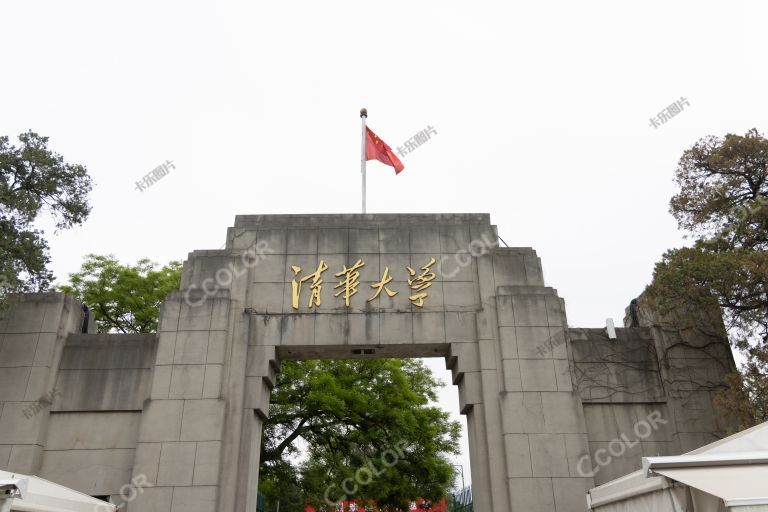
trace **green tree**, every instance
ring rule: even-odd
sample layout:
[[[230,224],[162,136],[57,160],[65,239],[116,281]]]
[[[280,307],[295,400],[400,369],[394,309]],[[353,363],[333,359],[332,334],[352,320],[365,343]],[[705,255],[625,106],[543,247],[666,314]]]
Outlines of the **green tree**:
[[[722,138],[709,136],[700,140],[684,153],[678,164],[675,178],[680,190],[670,201],[670,211],[677,220],[680,228],[688,231],[695,241],[692,246],[667,251],[655,268],[653,281],[648,291],[668,307],[683,303],[697,304],[703,307],[718,306],[722,309],[732,344],[746,356],[747,360],[740,375],[731,376],[732,387],[722,395],[720,402],[742,418],[744,426],[768,419],[768,251],[768,139],[753,128],[743,136],[729,134]],[[738,397],[747,397],[746,403]]]
[[[66,229],[82,223],[91,211],[86,197],[93,187],[85,166],[65,163],[63,157],[48,148],[48,138],[29,131],[18,136],[19,146],[12,145],[7,136],[0,137],[0,300],[9,292],[24,292],[45,291],[50,285],[54,277],[48,267],[50,261],[48,244],[44,238],[44,231],[34,228],[34,222],[46,213],[54,219],[56,229]]]
[[[113,255],[103,256],[89,254],[85,258],[80,271],[69,275],[69,284],[58,286],[59,290],[76,297],[93,311],[99,332],[146,333],[156,332],[160,305],[170,291],[179,289],[182,267],[180,262],[174,261],[158,269],[156,264],[147,259],[141,259],[134,265],[123,265]]]
[[[285,362],[272,395],[269,418],[265,422],[262,451],[261,490],[274,501],[282,488],[274,482],[298,482],[306,501],[320,505],[329,497],[332,502],[347,494],[349,499],[372,499],[381,504],[401,505],[405,499],[421,496],[436,499],[442,498],[453,484],[455,473],[448,456],[459,452],[460,423],[449,420],[448,414],[433,405],[439,384],[420,360],[377,359],[373,360],[354,360]],[[294,462],[299,450],[298,439],[303,439],[306,446],[306,461]],[[342,486],[347,478],[346,489],[355,493],[345,493]]]

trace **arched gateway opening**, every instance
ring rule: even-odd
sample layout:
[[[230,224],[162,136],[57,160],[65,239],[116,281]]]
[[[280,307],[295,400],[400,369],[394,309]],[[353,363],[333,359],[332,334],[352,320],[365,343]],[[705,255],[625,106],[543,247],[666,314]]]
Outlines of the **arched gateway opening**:
[[[450,430],[458,412],[458,393],[450,372],[445,369],[444,362],[450,355],[449,344],[399,344],[373,348],[366,346],[327,346],[320,350],[313,346],[295,346],[277,350],[281,373],[275,375],[276,386],[271,390],[270,418],[278,418],[272,429],[263,424],[262,436],[275,435],[272,440],[262,439],[259,474],[260,484],[266,479],[267,488],[259,487],[265,512],[280,510],[326,512],[349,511],[383,510],[384,501],[365,497],[378,494],[390,485],[397,485],[396,501],[403,511],[414,505],[419,510],[444,512],[454,493],[458,496],[471,495],[465,485],[464,471],[471,471],[467,459],[457,460],[443,449],[451,438]],[[448,386],[438,394],[446,402],[404,403],[403,383],[414,381],[408,388],[410,392],[417,392],[423,384],[423,374],[415,368],[431,371],[433,378]],[[446,484],[425,471],[426,466],[441,472],[448,467],[457,472],[453,488],[445,486],[446,500],[429,500],[429,492]],[[291,463],[302,485],[293,484],[285,467],[279,461]],[[453,415],[444,422],[436,419],[434,408]],[[405,490],[396,472],[407,476],[409,490]],[[321,372],[324,385],[309,389]],[[468,456],[466,436],[458,441],[464,448],[464,456]],[[415,439],[428,439],[432,446],[424,448]],[[313,364],[287,367],[293,361],[307,361]],[[299,452],[282,457],[292,444]],[[458,423],[466,435],[465,421],[463,417]],[[344,444],[344,435],[350,440],[349,450]],[[274,495],[275,483],[283,495]],[[275,399],[282,403],[284,407],[275,407]],[[328,365],[314,366],[321,361]],[[294,400],[285,400],[286,393]],[[395,380],[385,377],[394,374]]]
[[[22,299],[0,327],[5,337],[35,335],[51,347],[27,359],[33,375],[20,387],[3,389],[0,423],[0,460],[15,471],[36,474],[93,495],[111,495],[133,512],[251,512],[256,510],[262,424],[269,413],[269,396],[283,359],[443,356],[459,391],[460,411],[467,419],[475,512],[585,511],[585,492],[594,485],[638,468],[641,455],[676,454],[710,442],[724,427],[712,411],[712,382],[734,367],[726,342],[717,346],[711,335],[723,324],[715,322],[703,342],[694,329],[658,328],[661,321],[649,310],[633,310],[626,322],[633,325],[610,336],[604,329],[568,329],[563,300],[544,283],[540,261],[532,248],[500,248],[488,214],[379,214],[370,215],[288,215],[238,216],[223,250],[194,251],[185,262],[181,288],[164,301],[157,335],[132,336],[81,334],[82,312],[73,300],[56,293]],[[16,413],[46,391],[62,395],[50,407],[25,420]],[[642,439],[625,438],[644,417],[662,421],[645,422]],[[705,358],[690,351],[697,344],[710,352]],[[26,356],[20,352],[15,360],[22,369]],[[93,430],[91,437],[66,434]]]

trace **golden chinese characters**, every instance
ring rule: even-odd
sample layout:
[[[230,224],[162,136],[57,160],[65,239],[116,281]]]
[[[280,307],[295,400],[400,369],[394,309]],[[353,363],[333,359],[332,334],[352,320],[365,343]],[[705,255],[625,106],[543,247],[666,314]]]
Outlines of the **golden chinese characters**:
[[[294,310],[300,309],[302,287],[305,282],[309,282],[310,294],[306,308],[311,309],[321,306],[321,295],[323,282],[322,273],[330,267],[321,259],[315,271],[302,277],[298,277],[302,270],[300,266],[290,265],[294,275],[291,288],[291,303]],[[409,275],[407,282],[413,293],[409,298],[410,302],[417,307],[422,308],[428,295],[427,290],[435,279],[437,275],[431,270],[436,261],[433,256],[418,272],[409,266],[405,267]],[[360,283],[360,269],[365,266],[365,262],[360,258],[351,266],[343,265],[341,271],[334,274],[339,280],[333,289],[338,291],[333,295],[344,301],[345,307],[350,307],[352,297],[357,294]],[[378,281],[370,285],[374,292],[367,302],[373,301],[381,297],[383,291],[390,298],[395,296],[399,293],[388,286],[393,280],[388,266],[383,269],[381,277]]]
[[[383,274],[380,281],[371,285],[371,287],[375,289],[376,293],[372,297],[368,299],[368,303],[369,302],[375,299],[380,295],[383,289],[390,298],[394,296],[399,292],[390,290],[386,285],[393,280],[389,273],[389,268],[385,267]]]
[[[335,289],[342,288],[333,296],[337,297],[342,294],[346,306],[350,306],[350,298],[357,293],[357,289],[359,282],[360,272],[357,270],[366,264],[361,260],[359,258],[356,263],[348,269],[345,264],[342,270],[334,275],[337,277],[344,277],[334,288]]]
[[[436,278],[436,274],[431,271],[431,267],[437,262],[433,256],[428,263],[421,268],[422,272],[417,275],[416,271],[409,266],[408,265],[407,269],[411,277],[408,280],[408,284],[415,293],[408,298],[416,307],[423,307],[424,301],[428,294],[424,291],[432,285],[432,281]]]
[[[321,290],[323,282],[321,276],[322,272],[328,269],[328,265],[321,259],[318,267],[314,272],[302,278],[298,282],[295,277],[301,270],[301,268],[292,264],[291,268],[294,273],[294,278],[292,281],[292,305],[293,309],[299,309],[299,303],[302,284],[306,281],[311,279],[310,287],[311,291],[310,298],[307,307],[309,308],[316,307],[321,305]]]

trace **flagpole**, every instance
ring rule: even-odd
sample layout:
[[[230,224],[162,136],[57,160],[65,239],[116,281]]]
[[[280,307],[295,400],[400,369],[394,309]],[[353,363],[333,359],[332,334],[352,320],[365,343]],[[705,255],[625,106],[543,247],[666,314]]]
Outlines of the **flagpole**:
[[[360,112],[360,115],[362,122],[361,167],[362,179],[362,213],[366,214],[366,129],[367,109],[363,107]]]

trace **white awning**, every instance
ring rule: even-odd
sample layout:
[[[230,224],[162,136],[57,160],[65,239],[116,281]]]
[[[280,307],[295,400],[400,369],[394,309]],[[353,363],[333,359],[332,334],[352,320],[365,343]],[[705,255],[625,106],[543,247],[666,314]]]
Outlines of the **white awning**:
[[[116,505],[105,502],[58,484],[43,479],[38,477],[3,471],[0,471],[0,480],[12,480],[19,481],[22,488],[22,498],[11,498],[11,511],[28,512],[115,512],[117,509]]]
[[[657,497],[660,503],[664,494],[674,496],[674,488],[682,485],[691,489],[697,510],[717,510],[718,497],[728,507],[751,507],[750,511],[768,510],[768,423],[762,424],[683,455],[642,458],[643,470],[635,472],[592,489],[588,492],[587,499],[593,509],[606,512],[616,510],[644,510],[643,502]],[[682,510],[672,499],[664,510]]]
[[[669,468],[653,470],[653,473],[662,475],[670,479],[700,490],[724,500],[727,507],[729,503],[747,500],[752,504],[768,504],[768,464],[758,464],[760,465],[708,466]]]

